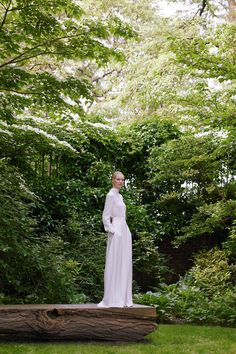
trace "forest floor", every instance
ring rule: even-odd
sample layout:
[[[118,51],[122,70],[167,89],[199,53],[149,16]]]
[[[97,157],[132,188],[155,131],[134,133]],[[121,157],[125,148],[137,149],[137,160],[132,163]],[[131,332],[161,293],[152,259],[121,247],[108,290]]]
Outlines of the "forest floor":
[[[126,354],[140,354],[144,353],[151,354],[236,354],[236,328],[231,328],[189,325],[165,325],[161,324],[155,332],[147,336],[145,340],[141,342],[132,343],[94,342],[96,341],[76,342],[77,341],[61,342],[0,342],[0,354],[87,354],[117,354],[121,353]]]

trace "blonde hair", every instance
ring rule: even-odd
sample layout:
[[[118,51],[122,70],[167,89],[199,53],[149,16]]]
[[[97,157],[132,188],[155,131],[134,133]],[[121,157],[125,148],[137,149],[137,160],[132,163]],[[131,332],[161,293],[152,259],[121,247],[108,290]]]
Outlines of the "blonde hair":
[[[115,179],[117,175],[122,174],[120,175],[124,176],[122,172],[118,171],[115,171],[112,175],[112,179]]]

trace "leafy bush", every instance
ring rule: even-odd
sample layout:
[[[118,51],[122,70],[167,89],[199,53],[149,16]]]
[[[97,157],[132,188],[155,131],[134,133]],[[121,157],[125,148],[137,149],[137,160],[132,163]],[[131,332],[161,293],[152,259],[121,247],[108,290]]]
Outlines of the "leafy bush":
[[[30,275],[33,278],[35,285],[30,294],[25,297],[24,302],[30,303],[34,302],[51,303],[76,303],[85,301],[86,297],[77,285],[80,272],[81,266],[77,261],[69,256],[66,251],[66,243],[58,237],[50,235],[42,242],[40,242],[34,245],[32,251],[33,265]],[[39,280],[35,283],[35,279]]]
[[[68,255],[78,263],[80,268],[79,275],[76,281],[79,292],[86,294],[87,300],[90,302],[96,302],[102,298],[103,292],[103,276],[105,261],[106,240],[106,236],[104,232],[102,232],[101,217],[101,211],[87,212],[83,210],[79,213],[73,213],[68,220],[67,225],[61,225],[57,229],[57,234],[66,240],[66,248]]]
[[[159,322],[184,321],[194,323],[199,323],[223,325],[232,326],[236,326],[236,316],[235,312],[236,304],[236,287],[230,281],[231,277],[235,271],[235,266],[229,264],[226,252],[217,249],[202,253],[196,257],[194,266],[178,283],[169,285],[164,284],[155,292],[149,292],[145,294],[138,294],[134,296],[135,302],[141,303],[147,305],[155,306],[157,310],[157,314]]]
[[[216,248],[210,250],[207,252],[203,252],[199,254],[195,257],[195,264],[189,272],[189,276],[191,277],[193,285],[198,287],[210,296],[214,296],[220,294],[229,288],[231,288],[232,280],[233,276],[235,278],[236,271],[236,267],[234,264],[230,264],[229,260],[229,256],[225,250],[220,250]]]
[[[210,324],[232,326],[236,326],[236,317],[235,313],[236,299],[235,289],[233,290],[229,289],[220,295],[219,294],[210,298],[209,298],[207,294],[198,289],[193,286],[183,286],[180,282],[171,286],[165,285],[155,293],[149,292],[145,294],[138,294],[134,295],[134,301],[137,303],[156,307],[158,321],[162,323],[169,322],[182,322],[182,321],[191,323]]]
[[[0,285],[3,292],[6,291],[10,294],[17,292],[22,285],[22,274],[27,271],[28,271],[29,259],[31,252],[31,247],[30,249],[36,223],[31,214],[31,208],[35,205],[36,197],[29,189],[23,177],[16,168],[7,165],[3,159],[0,163],[0,226]]]
[[[159,252],[158,247],[155,243],[155,237],[152,233],[144,232],[138,232],[133,242],[133,259],[134,275],[141,289],[150,289],[154,288],[161,283],[164,279],[165,275],[169,269],[166,264],[166,258],[163,254]]]
[[[39,302],[59,303],[62,302],[84,302],[85,297],[78,288],[77,281],[80,269],[80,264],[66,253],[66,244],[63,240],[52,234],[47,236],[37,235],[38,227],[36,220],[32,214],[33,209],[39,204],[38,198],[29,188],[25,180],[16,168],[12,167],[1,161],[0,168],[0,204],[2,207],[0,210],[0,279],[1,293],[0,302],[4,303]]]

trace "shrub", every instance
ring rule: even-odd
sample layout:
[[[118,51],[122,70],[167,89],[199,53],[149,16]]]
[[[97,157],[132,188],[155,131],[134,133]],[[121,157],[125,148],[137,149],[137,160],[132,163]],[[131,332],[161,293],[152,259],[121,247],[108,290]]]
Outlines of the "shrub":
[[[232,282],[232,278],[235,277],[236,269],[235,264],[230,264],[229,260],[229,256],[225,250],[220,250],[216,248],[211,250],[207,252],[203,252],[199,254],[195,257],[195,264],[189,272],[190,279],[192,279],[192,284],[198,287],[205,292],[210,296],[221,294],[225,290],[231,287]]]
[[[236,316],[235,312],[236,304],[236,288],[231,281],[235,271],[235,266],[229,263],[227,252],[216,249],[208,252],[202,253],[195,258],[195,264],[192,268],[178,283],[169,285],[163,284],[155,293],[149,292],[145,294],[138,294],[134,296],[135,302],[156,307],[158,320],[159,322],[184,321],[194,323],[199,323],[221,325],[232,326],[236,326]]]

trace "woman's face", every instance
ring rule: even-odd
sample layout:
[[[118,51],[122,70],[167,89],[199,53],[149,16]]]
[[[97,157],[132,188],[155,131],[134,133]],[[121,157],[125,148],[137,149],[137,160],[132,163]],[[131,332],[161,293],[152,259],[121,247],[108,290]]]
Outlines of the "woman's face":
[[[113,187],[116,188],[120,189],[124,184],[124,175],[120,173],[120,174],[115,175],[112,180]]]

